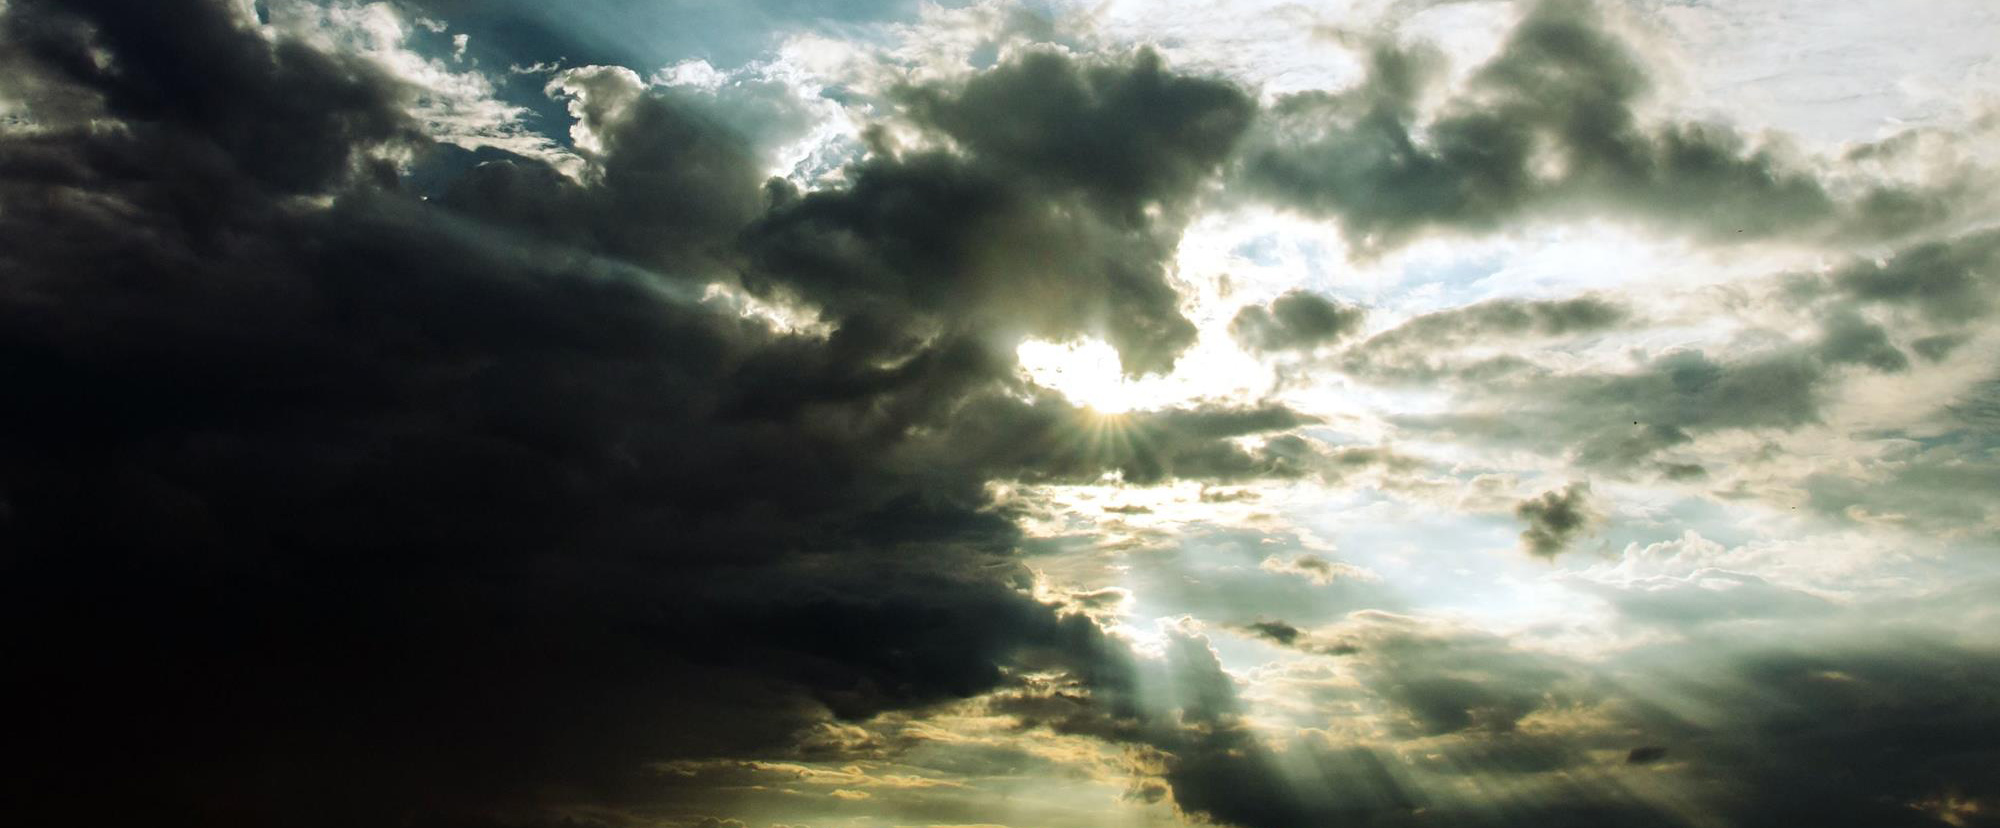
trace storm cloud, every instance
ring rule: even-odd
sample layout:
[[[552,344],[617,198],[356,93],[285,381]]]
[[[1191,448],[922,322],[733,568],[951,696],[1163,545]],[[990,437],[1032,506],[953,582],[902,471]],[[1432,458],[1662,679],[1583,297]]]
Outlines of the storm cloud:
[[[1117,646],[1087,621],[1026,595],[1028,573],[1009,557],[1018,530],[988,509],[982,485],[993,477],[1102,474],[1230,480],[1299,474],[1308,446],[1247,454],[1225,440],[1309,423],[1285,410],[1159,412],[1160,440],[1135,457],[1080,457],[1015,441],[1029,428],[1050,440],[1085,415],[1059,400],[1017,401],[1010,343],[1023,336],[1103,332],[1139,370],[1162,370],[1192,336],[1162,275],[1165,236],[1119,203],[1185,191],[1233,132],[1163,146],[1152,156],[1188,180],[1135,195],[1128,180],[1025,187],[982,159],[929,154],[862,162],[843,189],[803,194],[763,181],[747,143],[693,96],[650,91],[626,70],[570,70],[554,83],[591,139],[580,179],[519,155],[480,163],[427,202],[399,189],[392,159],[435,152],[402,111],[409,90],[374,65],[261,32],[225,3],[18,3],[3,18],[19,72],[7,82],[33,126],[5,136],[4,378],[28,405],[7,407],[4,469],[9,625],[34,632],[12,656],[40,720],[21,730],[15,801],[47,818],[81,795],[107,803],[97,817],[173,824],[351,824],[534,813],[533,790],[559,784],[616,802],[632,794],[644,761],[783,748],[802,727],[975,695],[1000,685],[1017,654],[1085,669]],[[833,329],[829,338],[779,331],[703,293],[741,271],[751,292],[813,302]],[[1092,76],[1116,89],[1182,88],[1153,58]],[[120,770],[91,771],[115,732]],[[1040,272],[1043,302],[1010,279]],[[1226,86],[1194,89],[1229,106]]]
[[[1078,9],[1061,4],[580,3],[560,16],[530,4],[410,0],[12,0],[0,4],[0,385],[0,613],[16,721],[0,793],[29,824],[737,828],[840,824],[1007,825],[1979,825],[1996,807],[1992,542],[2000,521],[2000,365],[1992,361],[1996,255],[1976,113],[1955,122],[1938,98],[1894,117],[1925,126],[1833,144],[1687,115],[1661,55],[1720,9],[1662,12],[1564,0],[1465,8],[1408,4],[1302,25],[1299,10]]]

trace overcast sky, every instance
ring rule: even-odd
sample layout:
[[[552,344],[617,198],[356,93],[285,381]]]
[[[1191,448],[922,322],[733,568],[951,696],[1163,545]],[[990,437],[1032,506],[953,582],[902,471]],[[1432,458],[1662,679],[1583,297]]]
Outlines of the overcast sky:
[[[0,0],[0,653],[10,705],[0,797],[22,824],[232,828],[866,828],[1824,826],[2000,825],[2000,67],[2000,6],[1986,0],[984,0],[744,0]]]

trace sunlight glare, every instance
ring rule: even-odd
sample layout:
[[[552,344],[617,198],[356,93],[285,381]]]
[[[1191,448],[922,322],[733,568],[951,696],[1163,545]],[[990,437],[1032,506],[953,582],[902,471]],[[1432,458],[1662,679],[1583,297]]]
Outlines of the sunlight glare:
[[[1087,407],[1101,414],[1123,414],[1139,406],[1137,388],[1123,376],[1118,351],[1100,340],[1084,340],[1060,343],[1031,340],[1022,343],[1016,351],[1021,370],[1034,384],[1056,391],[1073,403]]]

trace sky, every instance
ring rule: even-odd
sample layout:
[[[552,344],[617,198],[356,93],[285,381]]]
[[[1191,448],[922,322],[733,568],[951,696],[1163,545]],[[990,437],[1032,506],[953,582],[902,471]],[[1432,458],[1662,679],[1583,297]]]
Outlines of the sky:
[[[146,825],[161,828],[1055,828],[1400,826],[1964,828],[2000,824],[2000,10],[1988,0],[961,0],[571,0],[0,0],[0,606],[9,715],[0,797],[19,825]]]

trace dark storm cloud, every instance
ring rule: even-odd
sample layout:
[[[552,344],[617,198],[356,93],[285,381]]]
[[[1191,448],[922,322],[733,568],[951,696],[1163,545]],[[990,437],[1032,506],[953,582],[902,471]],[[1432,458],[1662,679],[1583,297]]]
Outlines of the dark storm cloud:
[[[1190,206],[1246,129],[1247,93],[1167,71],[1150,52],[1102,62],[1040,54],[897,100],[949,150],[875,153],[816,193],[760,180],[759,136],[726,101],[647,88],[602,67],[567,73],[557,86],[597,142],[576,180],[537,160],[491,153],[442,162],[407,113],[415,94],[364,61],[249,27],[226,1],[11,0],[0,18],[0,95],[26,107],[0,127],[0,379],[15,404],[0,406],[0,618],[16,710],[0,794],[28,824],[575,827],[625,820],[727,828],[727,790],[691,798],[657,775],[678,760],[887,757],[899,748],[838,723],[986,696],[1025,724],[1129,744],[1187,813],[1250,828],[1327,824],[1676,825],[1608,784],[1496,804],[1459,798],[1390,747],[1268,744],[1215,653],[1191,624],[1169,631],[1157,660],[1033,593],[1012,516],[985,493],[989,482],[1326,480],[1413,463],[1384,448],[1322,443],[1309,416],[1275,404],[1189,407],[1103,418],[1015,377],[1019,338],[1106,338],[1132,373],[1167,370],[1193,339],[1167,267]],[[1937,646],[1737,657],[1722,675],[1643,676],[1727,714],[1694,723],[1642,704],[1605,714],[1624,727],[1575,751],[1533,740],[1536,713],[1580,710],[1573,666],[1481,634],[1375,613],[1325,631],[1253,616],[1223,622],[1344,663],[1401,734],[1431,740],[1461,771],[1524,776],[1668,750],[1636,773],[1689,768],[1697,801],[1735,824],[1936,825],[1960,797],[1992,802],[1995,657]],[[1823,289],[1854,316],[1827,315],[1822,340],[1734,359],[1671,351],[1623,373],[1509,378],[1537,424],[1472,418],[1431,425],[1543,433],[1553,425],[1586,463],[1636,464],[1708,431],[1810,423],[1831,365],[1887,369],[1889,352],[1947,356],[1977,307],[1992,255],[1976,237],[1830,275]],[[1349,227],[1390,237],[1426,226],[1478,227],[1519,205],[1615,204],[1701,164],[1676,197],[1698,202],[1764,170],[1742,197],[1779,205],[1765,232],[1847,206],[1710,134],[1570,128],[1628,111],[1636,87],[1589,25],[1565,23],[1546,6],[1483,77],[1511,118],[1559,139],[1572,165],[1552,196],[1467,161],[1484,146],[1515,163],[1508,125],[1455,113],[1411,181],[1361,171],[1414,203],[1349,189],[1303,208],[1352,210]],[[623,15],[760,16],[796,5],[583,4],[572,28],[525,4],[408,3],[474,19],[475,42],[530,55],[649,55]],[[1293,618],[1395,601],[1315,556],[1269,557],[1268,535],[1214,541],[1233,546],[1235,575],[1178,588]],[[1990,514],[1993,396],[1984,389],[1953,404],[1951,430],[1891,455],[1899,486],[1956,516]],[[1486,305],[1416,339],[1572,335],[1617,323],[1618,308],[1587,304]],[[735,281],[753,294],[820,312],[823,329],[789,334],[702,296],[705,285]],[[1486,193],[1434,220],[1421,185],[1455,180]],[[1556,536],[1578,494],[1565,489],[1522,516]],[[1846,512],[1856,480],[1814,479],[1814,507]],[[1287,341],[1354,327],[1336,314],[1285,320]],[[1374,92],[1393,115],[1406,99],[1387,54]],[[1907,344],[1887,315],[1907,311],[1942,329]],[[1623,608],[1673,627],[1684,608],[1668,601]],[[391,161],[407,157],[436,178],[414,193]],[[1109,594],[1074,596],[1085,609],[1110,610]]]
[[[727,115],[603,70],[565,77],[584,124],[599,140],[580,182],[531,159],[495,157],[423,200],[402,191],[386,158],[429,151],[404,112],[410,94],[363,62],[255,31],[224,2],[20,2],[4,11],[5,94],[28,108],[0,139],[0,372],[16,405],[0,407],[0,614],[21,635],[7,658],[34,719],[14,729],[5,793],[32,821],[72,820],[83,801],[96,821],[181,825],[356,825],[526,821],[551,805],[646,801],[646,761],[789,751],[807,725],[966,698],[1006,684],[1008,665],[1029,662],[1098,677],[1127,657],[1088,620],[1031,598],[1012,522],[987,508],[991,478],[1209,480],[1310,475],[1335,452],[1288,432],[1309,420],[1284,408],[1201,408],[1133,416],[1130,449],[1087,451],[1090,416],[1013,378],[1018,336],[1104,334],[1138,371],[1163,369],[1192,337],[1162,265],[1176,229],[1107,209],[1130,182],[1021,183],[983,155],[876,158],[854,169],[848,188],[805,195],[763,186]],[[823,307],[831,336],[781,333],[701,294],[747,262],[754,289]],[[1175,90],[1179,82],[1144,63],[1094,76]],[[1186,171],[1148,198],[1186,191]]]
[[[1340,303],[1306,291],[1294,290],[1277,297],[1266,306],[1245,306],[1231,319],[1229,332],[1243,347],[1260,352],[1310,349],[1335,342],[1356,332],[1365,319],[1366,309]]]
[[[853,348],[885,349],[886,358],[907,343],[881,337],[935,333],[999,337],[1031,335],[1053,340],[1096,334],[1118,349],[1127,373],[1165,372],[1195,337],[1194,326],[1180,314],[1177,293],[1165,280],[1172,239],[1147,227],[1130,227],[1097,212],[1085,201],[1040,191],[984,165],[937,152],[902,158],[875,158],[854,169],[852,187],[797,195],[780,188],[777,208],[751,232],[752,289],[761,292],[791,292],[837,319]]]
[[[1128,62],[1085,66],[1054,54],[1034,53],[975,77],[956,89],[919,88],[900,91],[914,120],[955,137],[965,154],[927,152],[898,156],[885,151],[851,170],[851,187],[799,195],[782,188],[773,191],[778,207],[752,231],[752,290],[790,290],[856,330],[891,326],[969,336],[1101,337],[1119,350],[1127,374],[1166,372],[1195,337],[1194,325],[1182,316],[1167,270],[1192,191],[1228,153],[1246,126],[1253,105],[1241,91],[1223,83],[1169,75],[1152,52],[1142,52]]]
[[[1465,91],[1424,120],[1420,103],[1441,72],[1444,57],[1431,49],[1375,46],[1367,80],[1351,90],[1292,94],[1273,105],[1264,135],[1244,159],[1243,182],[1279,204],[1340,222],[1358,251],[1392,248],[1428,230],[1488,231],[1529,216],[1622,215],[1709,238],[1732,238],[1841,232],[1851,237],[1888,238],[1931,224],[1954,211],[1963,194],[1880,186],[1857,193],[1836,192],[1814,174],[1725,126],[1693,123],[1644,124],[1636,111],[1653,85],[1638,55],[1604,24],[1594,6],[1581,0],[1546,0],[1535,5],[1494,58],[1474,72]]]
[[[1566,550],[1575,539],[1589,530],[1597,519],[1590,502],[1590,487],[1588,483],[1571,483],[1560,490],[1550,491],[1521,502],[1514,509],[1515,516],[1527,524],[1520,537],[1524,549],[1534,556],[1552,557]]]
[[[1255,103],[1244,91],[1230,83],[1170,74],[1156,53],[1145,48],[1124,65],[1084,65],[1057,53],[1031,52],[1012,63],[978,76],[951,93],[930,86],[907,89],[901,93],[915,121],[943,132],[970,151],[1015,173],[1082,190],[1100,199],[1130,223],[1140,221],[1146,208],[1172,207],[1205,180],[1232,151],[1255,111]]]
[[[228,6],[218,3],[167,4],[101,0],[51,4],[29,0],[5,21],[8,45],[29,60],[9,91],[24,92],[29,107],[58,114],[77,104],[59,98],[95,98],[112,117],[130,119],[149,149],[199,154],[207,169],[242,173],[242,180],[283,195],[316,191],[353,170],[360,148],[418,143],[415,122],[403,111],[411,93],[362,59],[322,52],[292,40],[271,44],[236,23]]]

